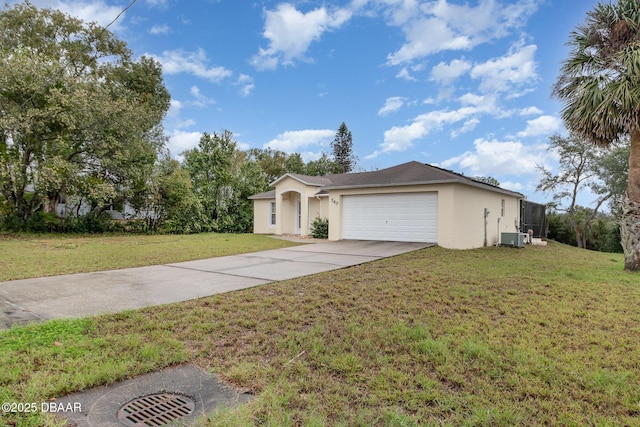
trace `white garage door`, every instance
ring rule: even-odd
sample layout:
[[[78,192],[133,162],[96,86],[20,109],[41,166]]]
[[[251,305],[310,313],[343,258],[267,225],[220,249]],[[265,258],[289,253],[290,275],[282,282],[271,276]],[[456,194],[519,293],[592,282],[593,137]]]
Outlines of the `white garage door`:
[[[423,192],[421,193],[411,193],[344,196],[342,210],[343,220],[342,239],[423,242],[430,242],[437,243],[438,198],[436,192]]]

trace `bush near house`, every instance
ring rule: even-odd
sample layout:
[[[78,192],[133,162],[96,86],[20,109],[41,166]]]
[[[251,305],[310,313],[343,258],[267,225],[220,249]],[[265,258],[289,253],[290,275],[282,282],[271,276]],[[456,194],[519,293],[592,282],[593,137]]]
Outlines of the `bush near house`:
[[[327,218],[316,217],[312,222],[311,227],[311,233],[314,238],[324,239],[328,239],[329,223]]]

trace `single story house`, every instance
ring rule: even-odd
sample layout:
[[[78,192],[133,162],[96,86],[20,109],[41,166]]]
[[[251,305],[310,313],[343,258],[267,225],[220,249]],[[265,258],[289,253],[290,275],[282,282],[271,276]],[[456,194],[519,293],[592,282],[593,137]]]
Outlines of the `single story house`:
[[[321,177],[287,173],[270,184],[273,190],[249,197],[254,201],[254,233],[284,235],[282,234],[309,235],[313,218],[320,217],[329,219],[329,241],[345,239],[420,242],[431,242],[447,248],[465,249],[498,244],[502,232],[519,232],[522,194],[485,183],[439,167],[413,161],[377,171],[330,175]]]

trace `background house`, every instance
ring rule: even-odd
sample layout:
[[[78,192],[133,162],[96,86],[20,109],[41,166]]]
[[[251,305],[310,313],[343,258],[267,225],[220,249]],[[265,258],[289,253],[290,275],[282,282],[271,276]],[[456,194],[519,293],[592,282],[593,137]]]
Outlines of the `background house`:
[[[271,183],[274,190],[249,197],[254,201],[254,232],[264,234],[289,234],[310,235],[310,223],[317,217],[329,218],[329,240],[347,239],[422,242],[431,242],[447,248],[465,249],[498,244],[501,232],[519,232],[522,194],[484,183],[438,167],[413,161],[378,171],[332,175],[317,177],[288,173]]]

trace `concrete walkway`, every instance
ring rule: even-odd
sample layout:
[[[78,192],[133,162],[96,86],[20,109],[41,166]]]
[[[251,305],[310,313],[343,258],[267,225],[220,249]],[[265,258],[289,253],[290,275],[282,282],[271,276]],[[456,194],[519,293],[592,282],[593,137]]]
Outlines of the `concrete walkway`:
[[[410,243],[363,241],[339,241],[314,243],[295,247],[231,256],[171,264],[31,279],[0,282],[0,329],[6,329],[12,325],[57,318],[73,318],[178,302],[251,287],[287,279],[348,267],[424,248],[433,245],[424,243]]]

